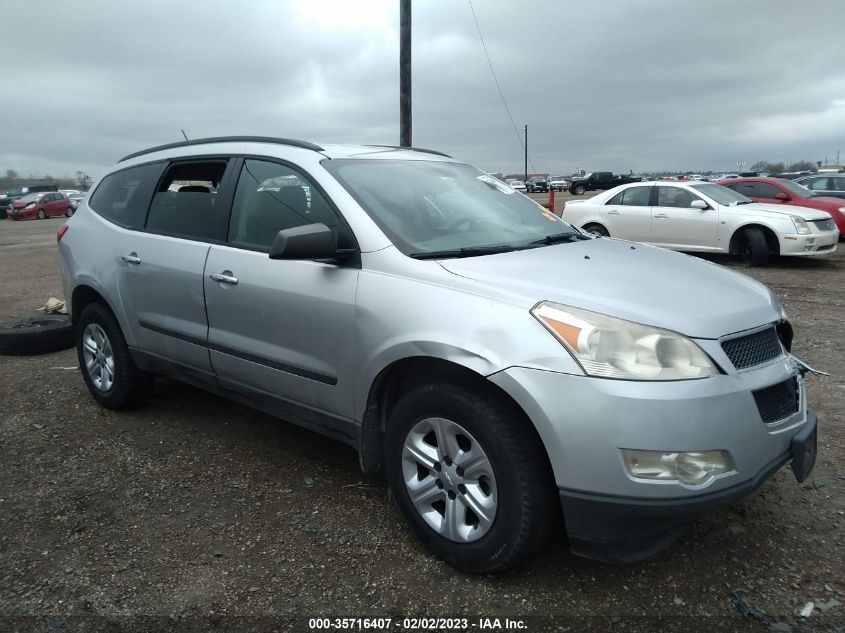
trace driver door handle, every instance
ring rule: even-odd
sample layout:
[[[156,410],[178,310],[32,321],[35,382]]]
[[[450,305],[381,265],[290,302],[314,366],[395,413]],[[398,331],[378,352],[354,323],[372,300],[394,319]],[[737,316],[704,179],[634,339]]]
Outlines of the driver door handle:
[[[232,275],[231,271],[225,271],[222,273],[211,273],[210,278],[215,281],[231,285],[238,285],[238,278]]]
[[[659,219],[668,219],[669,216],[667,214],[661,213],[660,214],[656,214],[652,217]]]
[[[621,213],[618,209],[608,210],[608,215],[618,215]]]
[[[136,252],[129,253],[131,254],[121,256],[123,261],[132,264],[140,264],[142,260],[138,257]]]

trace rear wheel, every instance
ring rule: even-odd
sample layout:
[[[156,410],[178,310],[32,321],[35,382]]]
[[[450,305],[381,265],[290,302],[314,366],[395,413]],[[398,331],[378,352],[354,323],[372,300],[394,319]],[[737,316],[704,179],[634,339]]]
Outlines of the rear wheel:
[[[71,217],[73,214],[73,209],[72,207],[68,207],[65,212],[66,217]]]
[[[585,192],[585,187],[581,185],[577,185],[571,192],[575,195],[583,195]]]
[[[755,227],[751,227],[744,230],[740,237],[739,246],[739,250],[743,263],[749,267],[754,267],[765,266],[769,260],[769,253],[767,240],[761,229]]]
[[[37,218],[41,220],[45,219],[46,218],[46,214],[44,210],[43,209],[39,209],[37,213]]]
[[[585,231],[593,235],[605,237],[609,237],[609,231],[603,226],[599,224],[589,224],[583,227]]]
[[[389,416],[385,438],[385,462],[387,478],[399,508],[418,537],[439,557],[457,568],[473,573],[493,573],[507,570],[524,562],[544,544],[554,520],[554,483],[543,448],[523,414],[497,394],[450,384],[427,384],[416,388],[404,395]]]
[[[85,307],[80,316],[76,331],[76,344],[79,363],[85,382],[94,398],[102,405],[108,408],[119,409],[127,408],[141,404],[152,385],[154,377],[138,369],[131,357],[126,342],[116,318],[108,308],[99,303],[92,303]]]

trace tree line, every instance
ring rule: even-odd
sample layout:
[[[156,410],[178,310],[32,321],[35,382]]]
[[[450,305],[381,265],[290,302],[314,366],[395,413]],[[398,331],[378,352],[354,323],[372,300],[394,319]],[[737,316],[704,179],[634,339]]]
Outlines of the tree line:
[[[75,177],[68,177],[56,178],[49,174],[41,176],[30,174],[26,177],[13,169],[5,169],[5,175],[0,175],[0,192],[11,188],[39,183],[50,184],[56,184],[61,189],[78,189],[87,190],[92,183],[92,179],[87,173],[77,170]]]
[[[788,172],[811,171],[816,172],[821,166],[821,161],[814,163],[810,161],[802,160],[795,162],[790,162],[787,166],[782,162],[776,162],[758,161],[750,166],[750,170],[757,172],[779,173]]]

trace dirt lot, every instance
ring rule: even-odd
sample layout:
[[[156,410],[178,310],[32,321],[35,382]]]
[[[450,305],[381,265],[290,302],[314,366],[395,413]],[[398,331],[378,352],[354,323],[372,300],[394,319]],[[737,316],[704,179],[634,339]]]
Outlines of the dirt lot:
[[[779,260],[768,268],[749,271],[779,294],[796,330],[795,354],[834,376],[809,379],[809,398],[820,419],[820,456],[813,476],[801,486],[785,468],[748,498],[730,508],[703,516],[679,543],[648,562],[616,567],[576,558],[568,552],[563,536],[529,567],[500,577],[470,577],[435,560],[409,533],[388,495],[384,480],[361,476],[354,451],[330,440],[171,381],[160,380],[147,407],[119,414],[99,407],[87,393],[71,350],[39,357],[0,357],[0,628],[4,630],[77,630],[74,617],[92,617],[89,622],[155,628],[176,623],[200,623],[208,630],[231,630],[246,622],[257,631],[308,630],[307,617],[380,615],[524,617],[529,631],[555,624],[562,630],[611,629],[766,630],[762,622],[741,620],[730,593],[742,588],[748,603],[782,619],[775,630],[845,629],[845,573],[845,435],[843,431],[845,332],[843,328],[845,243],[836,255],[820,261]],[[0,223],[0,320],[27,314],[61,289],[54,235],[62,220]],[[810,601],[817,605],[807,622],[798,620],[797,612]],[[719,264],[738,265],[724,258],[711,258]]]

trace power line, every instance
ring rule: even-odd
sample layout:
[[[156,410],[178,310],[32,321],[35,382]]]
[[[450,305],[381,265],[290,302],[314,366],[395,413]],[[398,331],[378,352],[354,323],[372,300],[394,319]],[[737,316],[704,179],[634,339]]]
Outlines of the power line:
[[[474,8],[472,4],[472,0],[468,0],[480,41],[495,83],[500,97],[506,112],[516,136],[521,148],[525,153],[525,146],[514,121],[493,67],[477,18]],[[537,171],[529,156],[529,163],[531,163],[532,170],[536,175]]]

